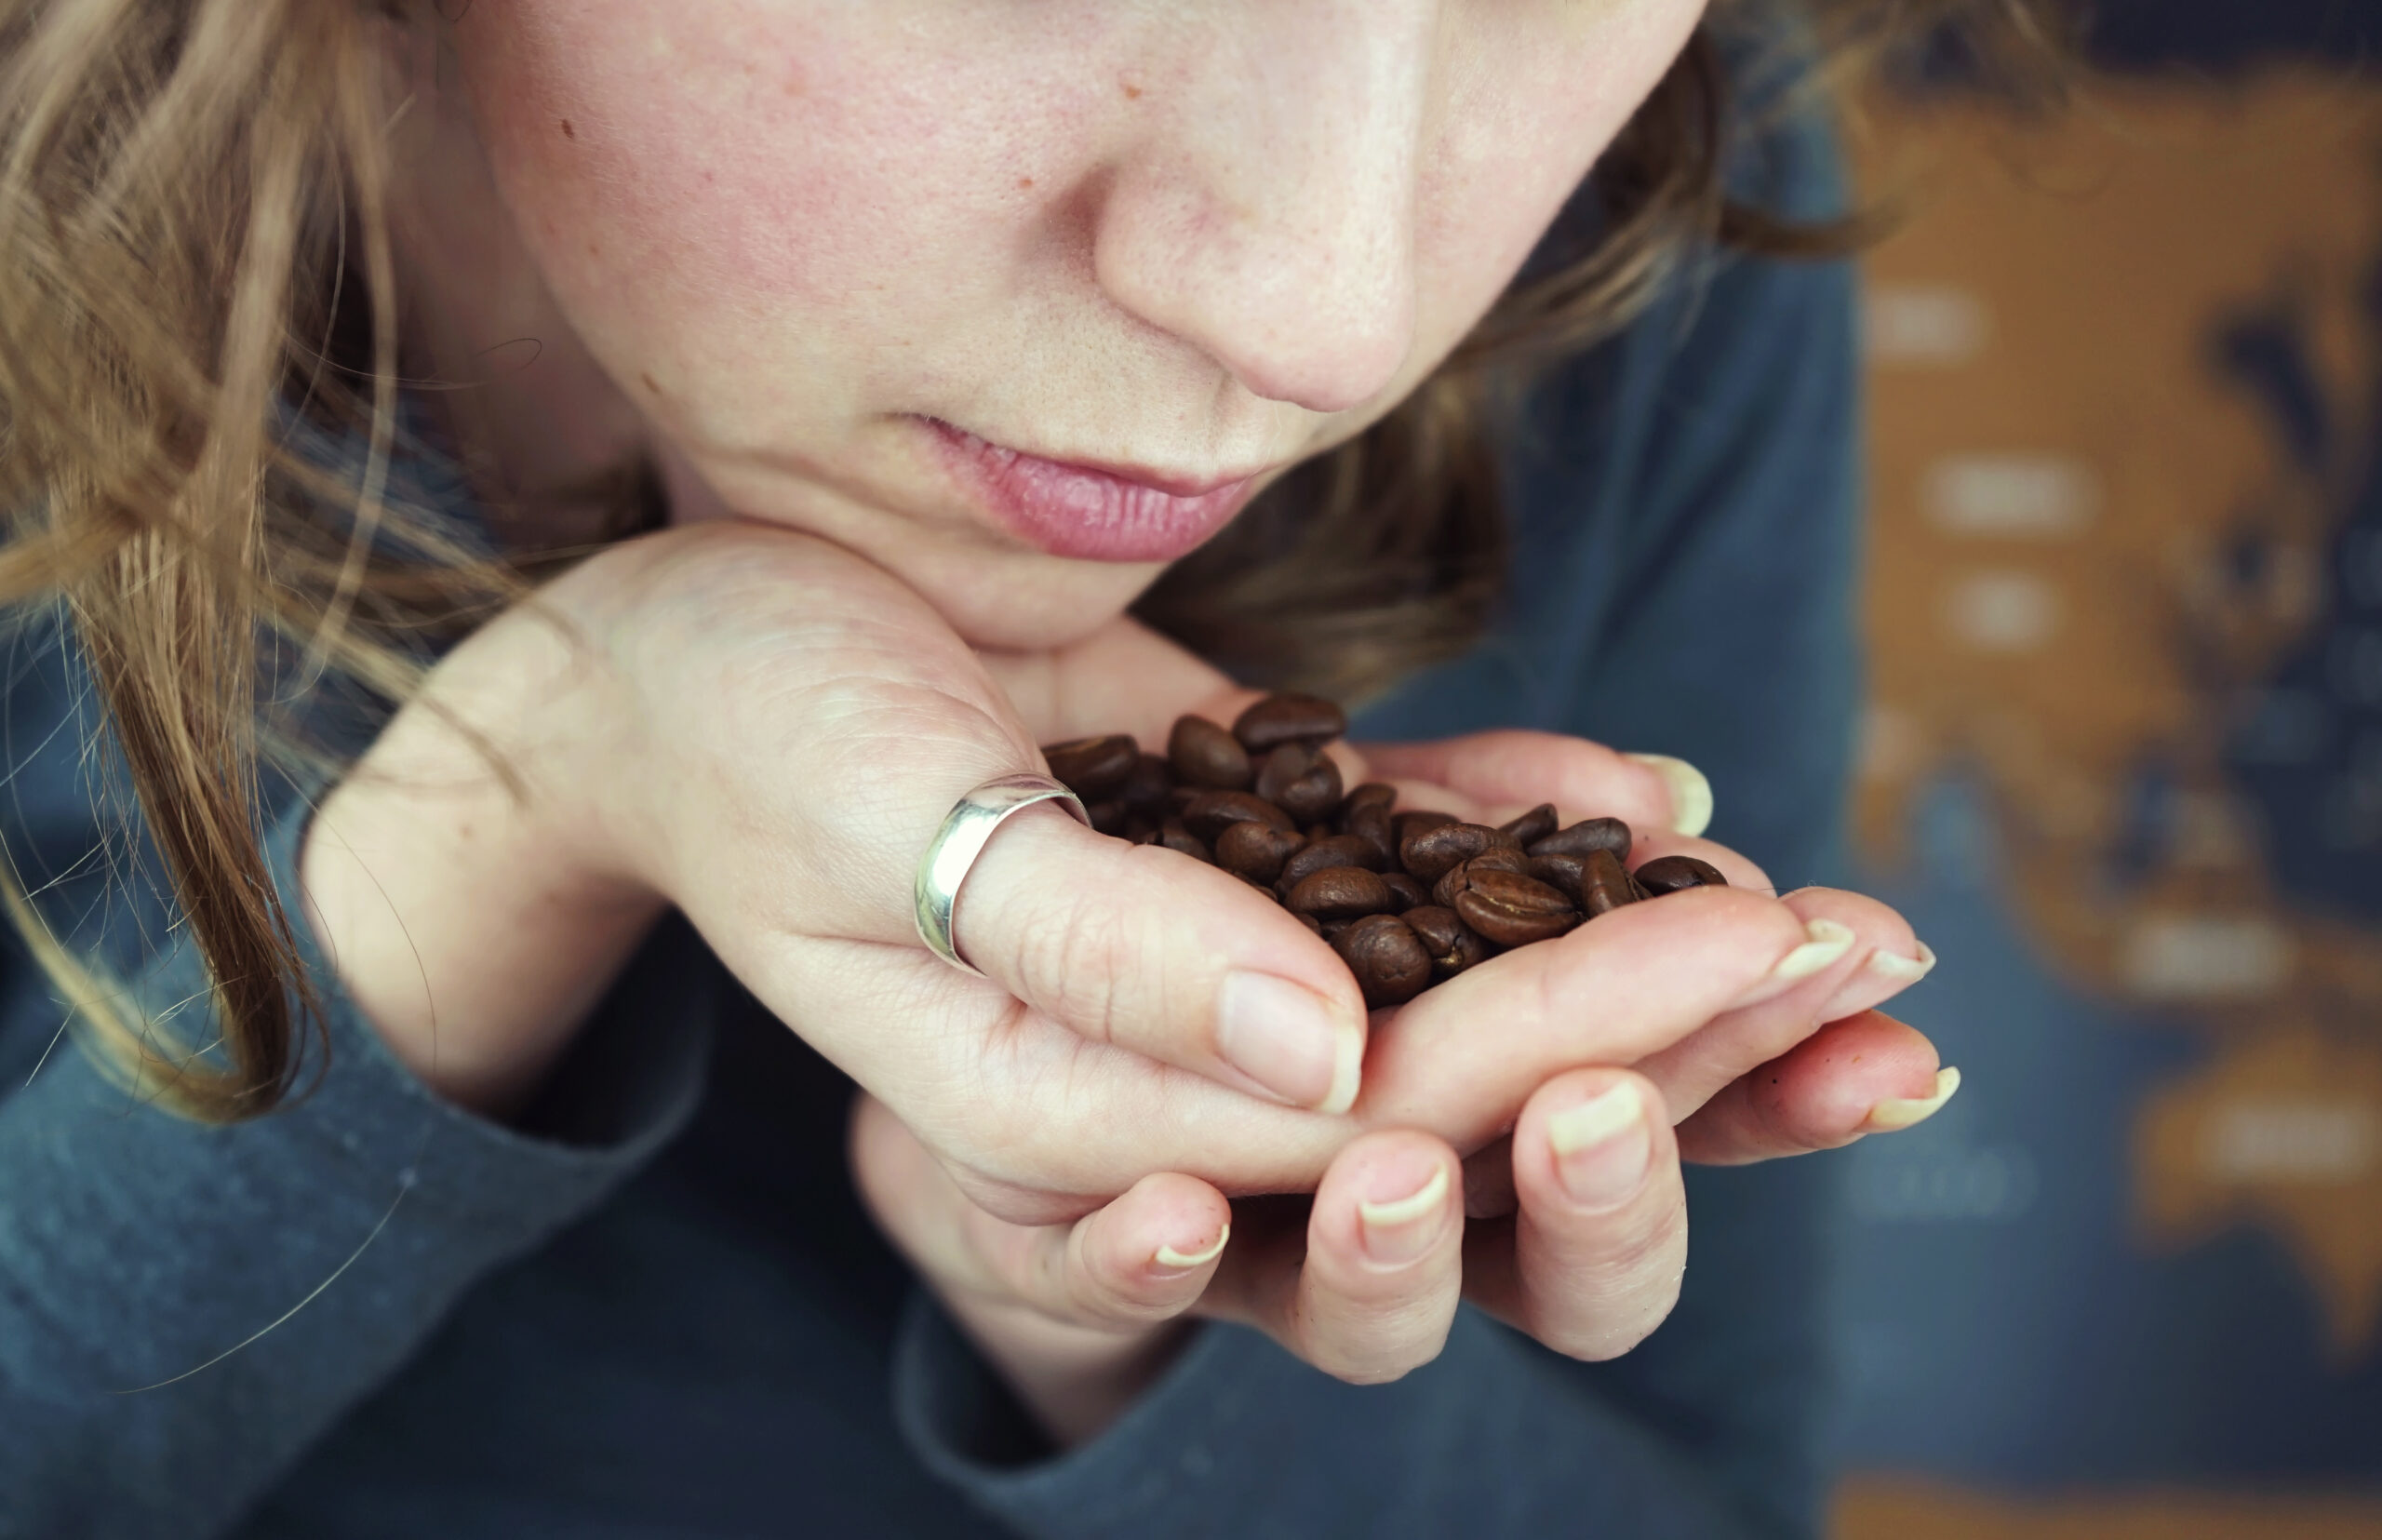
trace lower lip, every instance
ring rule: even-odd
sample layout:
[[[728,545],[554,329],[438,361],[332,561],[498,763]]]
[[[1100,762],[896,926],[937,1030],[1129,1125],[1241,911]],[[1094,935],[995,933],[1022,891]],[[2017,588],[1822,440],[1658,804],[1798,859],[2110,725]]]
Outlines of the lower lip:
[[[923,420],[933,431],[945,461],[1007,529],[1050,555],[1069,558],[1124,563],[1171,561],[1197,548],[1232,518],[1245,502],[1255,478],[1250,477],[1193,496],[1175,495],[1131,480],[1007,449],[938,421]]]

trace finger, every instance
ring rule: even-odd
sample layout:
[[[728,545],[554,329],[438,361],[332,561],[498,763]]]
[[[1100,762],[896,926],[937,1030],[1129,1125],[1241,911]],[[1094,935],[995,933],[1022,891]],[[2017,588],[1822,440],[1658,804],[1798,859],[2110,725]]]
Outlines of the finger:
[[[1248,882],[1159,845],[1137,846],[1098,835],[1054,810],[1030,808],[999,827],[965,881],[954,919],[961,954],[1017,998],[1091,1041],[1112,1044],[1289,1105],[1337,1114],[1349,1108],[1357,1093],[1366,1037],[1366,1013],[1354,979],[1329,945]]]
[[[1960,1072],[1941,1065],[1935,1048],[1921,1033],[1881,1013],[1871,1011],[1827,1024],[1783,1055],[1735,1080],[1678,1127],[1682,1158],[1703,1164],[1739,1164],[1840,1146],[1868,1133],[1894,1132],[1912,1126],[1940,1109],[1960,1088]]]
[[[1606,816],[1621,818],[1635,829],[1663,829],[1700,835],[1711,821],[1712,797],[1707,780],[1691,765],[1668,757],[1624,754],[1584,740],[1542,732],[1507,730],[1430,743],[1366,745],[1375,774],[1435,782],[1485,804],[1530,806],[1551,800],[1568,820]]]
[[[1512,1220],[1474,1226],[1465,1249],[1465,1295],[1552,1349],[1576,1359],[1600,1360],[1625,1354],[1658,1326],[1677,1303],[1687,1251],[1686,1206],[1677,1145],[1658,1091],[1644,1078],[1624,1070],[1590,1069],[1558,1077],[1533,1096],[1524,1110],[1513,1138],[1513,1181],[1519,1210]]]
[[[1774,998],[1720,1014],[1686,1038],[1637,1062],[1635,1066],[1659,1085],[1675,1117],[1685,1118],[1736,1078],[1783,1053],[1823,1023],[1865,1011],[1907,987],[1907,977],[1880,967],[1880,961],[1902,966],[1919,946],[1907,921],[1895,910],[1873,899],[1841,890],[1808,889],[1785,896],[1784,904],[1805,921],[1807,932],[1841,943],[1840,953]],[[1656,902],[1676,903],[1676,894]]]
[[[1070,1225],[1025,1226],[1007,1225],[970,1203],[963,1213],[962,1232],[1003,1292],[1056,1322],[1114,1330],[1144,1328],[1173,1318],[1195,1305],[1214,1272],[1230,1237],[1229,1205],[1218,1190],[1189,1176],[1159,1172],[1144,1178],[1114,1201]]]
[[[1308,1209],[1303,1229],[1283,1226],[1226,1262],[1200,1309],[1257,1326],[1312,1366],[1353,1384],[1386,1383],[1438,1357],[1452,1324],[1461,1291],[1463,1223],[1455,1153],[1429,1135],[1395,1130],[1361,1136],[1335,1157]]]
[[[1348,1121],[1282,1105],[1112,1044],[1095,1042],[917,950],[887,957],[885,948],[850,942],[801,942],[790,964],[809,984],[787,1024],[816,1043],[825,1035],[820,1024],[845,1023],[834,1060],[852,1079],[874,1089],[980,1206],[1014,1224],[1069,1223],[1089,1214],[1153,1172],[1185,1172],[1234,1197],[1257,1192],[1309,1192],[1354,1130]],[[882,1032],[853,1033],[852,1021],[887,1024]]]
[[[1840,959],[1853,939],[1831,930],[1814,936],[1796,910],[1766,896],[1711,887],[1616,909],[1562,937],[1505,953],[1439,984],[1398,1011],[1380,1034],[1368,1064],[1357,1117],[1368,1126],[1422,1128],[1467,1151],[1505,1132],[1513,1110],[1551,1077],[1586,1063],[1632,1064],[1678,1043],[1718,1015],[1788,992]]]
[[[1938,960],[1931,948],[1918,940],[1898,915],[1882,923],[1884,907],[1866,899],[1851,912],[1831,916],[1859,931],[1862,939],[1852,956],[1867,966],[1848,971],[1845,992],[1826,1001],[1821,1019],[1834,1019],[1867,1009],[1922,980]],[[1627,864],[1633,871],[1655,858],[1676,854],[1691,855],[1718,868],[1732,886],[1758,892],[1779,892],[1760,867],[1725,846],[1700,838],[1659,831],[1636,837]],[[1802,895],[1827,893],[1834,891],[1807,885],[1780,895],[1810,916],[1821,912],[1800,901]]]
[[[1061,1324],[1119,1331],[1145,1328],[1174,1318],[1195,1304],[1211,1278],[1229,1238],[1229,1206],[1216,1189],[1186,1176],[1155,1173],[1097,1211],[1072,1224],[1038,1225],[1008,1225],[966,1199],[943,1170],[883,1105],[863,1095],[855,1105],[852,1136],[854,1175],[881,1225],[925,1276],[944,1291],[961,1291],[1029,1309]]]

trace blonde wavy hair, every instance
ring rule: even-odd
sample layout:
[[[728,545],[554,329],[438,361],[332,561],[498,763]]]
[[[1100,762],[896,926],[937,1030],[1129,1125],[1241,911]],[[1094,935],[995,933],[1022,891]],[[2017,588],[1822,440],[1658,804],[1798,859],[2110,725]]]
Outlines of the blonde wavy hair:
[[[261,848],[260,766],[293,746],[260,682],[270,652],[308,679],[331,670],[394,702],[417,684],[422,626],[465,623],[525,591],[519,556],[495,560],[388,490],[399,444],[398,294],[388,222],[388,29],[441,24],[406,0],[0,0],[0,605],[61,611],[85,656],[176,906],[211,977],[213,1040],[193,1046],[127,1015],[103,970],[55,938],[10,871],[0,899],[102,1061],[185,1115],[221,1122],[263,1114],[301,1089],[321,1033],[314,998]],[[1570,264],[1507,295],[1454,358],[1379,426],[1289,482],[1298,546],[1263,560],[1230,537],[1167,579],[1144,611],[1211,653],[1265,657],[1284,676],[1355,694],[1477,637],[1505,561],[1484,394],[1496,367],[1563,355],[1605,335],[1644,300],[1677,251],[1703,240],[1786,254],[1840,249],[1855,228],[1797,229],[1728,203],[1720,185],[1729,96],[1713,33],[1746,5],[1719,0],[1715,14],[1597,168],[1605,234]],[[1833,81],[1899,37],[1960,20],[2027,57],[2056,51],[2032,0],[1813,0],[1800,35]],[[343,467],[304,449],[310,421],[363,446]]]

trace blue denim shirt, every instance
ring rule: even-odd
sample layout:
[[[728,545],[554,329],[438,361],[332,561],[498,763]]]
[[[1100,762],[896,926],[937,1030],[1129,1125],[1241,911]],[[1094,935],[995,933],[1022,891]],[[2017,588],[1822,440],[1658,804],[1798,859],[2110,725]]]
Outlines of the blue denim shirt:
[[[208,1130],[136,1105],[57,1038],[60,1008],[20,948],[0,962],[0,1538],[326,1537],[1095,1536],[1800,1535],[1816,1529],[1827,1157],[1690,1175],[1693,1254],[1679,1310],[1638,1352],[1605,1366],[1570,1363],[1466,1309],[1439,1360],[1389,1386],[1344,1386],[1241,1329],[1208,1326],[1157,1386],[1099,1440],[1056,1455],[875,1233],[851,1193],[841,1149],[850,1084],[741,993],[688,930],[671,923],[640,953],[524,1128],[496,1127],[436,1101],[388,1055],[310,954],[330,992],[331,1068],[312,1098],[256,1123]],[[1842,266],[1733,261],[1696,272],[1626,333],[1547,378],[1506,458],[1518,559],[1493,633],[1470,655],[1412,681],[1359,722],[1364,733],[1422,736],[1532,725],[1693,760],[1717,789],[1714,833],[1792,887],[1827,873],[1855,712],[1855,384],[1850,275]],[[84,695],[69,658],[23,638],[0,706],[11,774],[0,828],[30,882],[60,877],[47,904],[117,957],[151,1011],[201,996],[199,970],[150,894],[110,891],[94,861],[111,826],[84,780]],[[1827,136],[1803,124],[1767,142],[1761,181],[1773,207],[1808,213],[1838,195]],[[291,893],[302,809],[273,825],[274,872]]]

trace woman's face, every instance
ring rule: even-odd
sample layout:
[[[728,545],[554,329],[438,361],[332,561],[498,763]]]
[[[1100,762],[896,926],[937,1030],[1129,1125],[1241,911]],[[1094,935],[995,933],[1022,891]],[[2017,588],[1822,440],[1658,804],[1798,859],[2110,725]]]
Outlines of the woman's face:
[[[491,347],[556,320],[575,335],[506,386],[574,412],[636,421],[667,462],[682,498],[819,532],[904,576],[980,644],[1045,645],[1104,622],[1286,466],[1355,435],[1418,384],[1495,299],[1588,167],[1681,48],[1704,0],[475,0],[445,39],[475,167],[417,157],[407,199],[431,222],[476,219],[503,228],[455,235],[420,285],[464,345]]]

